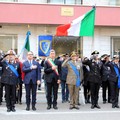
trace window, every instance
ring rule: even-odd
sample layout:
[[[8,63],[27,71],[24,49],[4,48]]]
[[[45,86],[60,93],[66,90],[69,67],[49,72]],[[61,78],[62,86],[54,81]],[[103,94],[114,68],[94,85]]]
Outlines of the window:
[[[17,0],[0,0],[0,2],[17,2]]]
[[[109,0],[109,4],[111,5],[118,6],[120,5],[120,0]]]
[[[111,52],[112,56],[115,55],[119,55],[120,57],[120,37],[112,37],[111,40],[112,40],[111,43],[111,49],[112,47]]]
[[[50,2],[48,3],[60,4],[64,4],[64,1],[66,0],[47,0]]]
[[[15,50],[16,54],[17,52],[17,35],[0,35],[0,49],[5,52],[6,52],[11,49]]]
[[[47,3],[60,4],[82,4],[82,1],[84,0],[47,0]]]
[[[64,4],[82,4],[82,0],[64,0],[67,2]]]

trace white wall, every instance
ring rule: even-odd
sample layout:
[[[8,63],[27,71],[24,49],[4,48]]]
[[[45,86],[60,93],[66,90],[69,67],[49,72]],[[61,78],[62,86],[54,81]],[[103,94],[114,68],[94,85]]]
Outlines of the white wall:
[[[30,27],[28,30],[28,26],[26,25],[3,25],[1,29],[0,27],[0,35],[17,35],[18,37],[17,46],[18,44],[18,54],[20,53],[24,45],[26,37],[26,32],[29,30],[31,31],[30,40],[30,47],[31,51],[33,51],[36,55],[38,52],[38,36],[41,35],[47,35],[45,34],[50,35],[48,34],[52,35],[53,34],[54,36],[55,30],[56,27],[52,26],[53,27],[46,25],[48,26],[42,25],[37,26],[39,25],[30,25]]]
[[[111,42],[111,37],[114,36],[120,36],[120,29],[118,26],[117,28],[113,27],[110,28],[106,27],[96,27],[95,29],[95,33],[94,38],[92,37],[84,37],[83,40],[83,56],[91,57],[90,56],[92,51],[93,52],[95,50],[99,51],[100,52],[100,56],[104,54],[110,54],[111,52],[111,45],[112,47]]]
[[[120,36],[120,27],[95,27],[95,33],[94,38],[90,37],[84,37],[83,40],[83,56],[84,56],[90,57],[91,52],[95,50],[98,50],[100,52],[100,56],[101,55],[105,53],[110,54],[111,50],[111,45],[110,40],[112,36]],[[38,36],[41,35],[47,35],[45,34],[55,35],[56,26],[52,25],[30,25],[30,26],[29,30],[31,31],[30,40],[30,47],[32,51],[36,54],[37,54],[38,50]],[[18,54],[20,53],[24,44],[26,36],[26,31],[27,33],[28,29],[27,25],[3,25],[2,29],[1,27],[0,30],[0,34],[3,35],[7,34],[8,35],[17,35],[18,37],[18,44],[17,42],[18,48]],[[70,49],[69,47],[68,49]]]

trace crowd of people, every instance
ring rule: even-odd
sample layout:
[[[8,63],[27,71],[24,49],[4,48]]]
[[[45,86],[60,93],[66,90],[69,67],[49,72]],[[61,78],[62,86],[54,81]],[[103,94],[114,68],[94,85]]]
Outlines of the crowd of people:
[[[41,61],[34,57],[34,53],[30,50],[27,54],[27,60],[22,63],[16,55],[15,51],[9,50],[5,55],[1,49],[0,54],[0,105],[2,105],[3,97],[4,96],[6,102],[7,112],[13,111],[14,112],[16,111],[15,106],[16,103],[22,104],[22,88],[23,83],[25,87],[26,99],[26,111],[30,111],[31,107],[34,112],[36,109],[36,99],[37,89],[41,90],[40,89],[42,79],[44,80],[45,88],[45,92],[47,103],[47,110],[49,110],[53,107],[56,111],[58,108],[57,104],[58,92],[59,87],[61,84],[61,103],[69,102],[69,109],[79,109],[80,102],[79,101],[80,97],[79,96],[80,86],[83,86],[84,90],[83,92],[84,98],[86,104],[91,104],[91,109],[97,108],[99,109],[101,108],[98,103],[99,97],[99,91],[102,86],[102,94],[103,104],[110,103],[112,104],[112,108],[119,108],[118,101],[119,96],[120,80],[120,65],[119,56],[115,55],[111,60],[109,54],[105,54],[100,57],[98,57],[99,52],[97,51],[92,52],[90,58],[86,57],[82,58],[79,57],[79,54],[73,51],[70,55],[68,53],[60,55],[61,56],[56,57],[55,50],[51,49],[49,57],[42,57]],[[5,86],[5,96],[3,92]],[[42,72],[40,72],[43,71],[43,75]]]

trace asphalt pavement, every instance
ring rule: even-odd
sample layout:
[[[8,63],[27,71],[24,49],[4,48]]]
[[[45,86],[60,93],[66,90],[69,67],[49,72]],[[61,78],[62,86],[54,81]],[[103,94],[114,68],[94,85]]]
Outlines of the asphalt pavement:
[[[43,87],[41,91],[37,91],[37,101],[36,106],[37,110],[35,111],[32,110],[28,111],[24,110],[26,109],[25,98],[25,91],[23,90],[22,104],[16,104],[16,112],[9,112],[9,114],[6,110],[6,105],[4,99],[2,104],[0,107],[0,120],[36,120],[115,120],[120,120],[120,108],[112,108],[110,103],[103,104],[102,101],[102,96],[101,91],[100,89],[99,100],[99,104],[101,108],[102,109],[96,109],[98,108],[93,109],[89,108],[91,107],[91,104],[85,104],[84,101],[83,97],[83,93],[81,90],[80,95],[80,104],[81,102],[80,109],[78,110],[75,109],[71,110],[69,108],[69,103],[62,103],[61,98],[61,91],[59,88],[58,99],[58,110],[54,110],[53,108],[49,110],[46,109],[47,106],[46,99],[44,91]]]

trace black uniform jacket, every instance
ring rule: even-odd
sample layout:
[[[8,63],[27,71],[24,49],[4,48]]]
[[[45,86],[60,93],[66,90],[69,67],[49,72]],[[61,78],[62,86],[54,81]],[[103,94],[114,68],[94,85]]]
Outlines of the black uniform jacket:
[[[50,64],[49,64],[47,60],[45,62],[44,66],[45,78],[46,82],[51,83],[53,79],[54,80],[56,81],[60,79],[61,66],[61,62],[57,59],[55,59],[54,62],[57,67],[58,67],[58,71],[59,75],[56,74],[54,70],[52,70],[52,68]]]
[[[82,62],[84,63],[82,64],[85,64],[89,66],[90,70],[89,74],[89,78],[88,81],[95,83],[100,83],[100,85],[102,81],[101,80],[101,68],[102,64],[100,62],[98,63],[94,62],[96,61],[91,60],[87,60]]]
[[[21,77],[21,73],[20,66],[19,62],[11,63],[13,64],[9,63],[7,64],[6,61],[2,61],[1,63],[0,61],[0,66],[2,66],[2,70],[1,83],[3,83],[11,85],[16,85],[17,84],[19,79],[17,79]],[[17,71],[19,75],[19,76],[18,78],[15,74],[9,67],[8,64],[9,64],[13,66]]]

